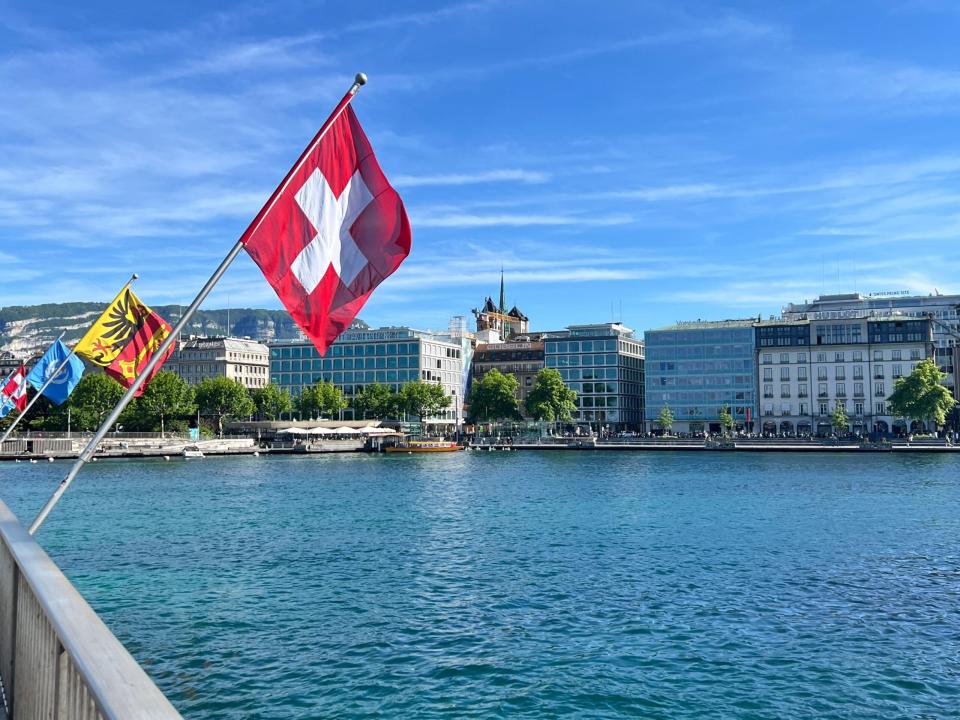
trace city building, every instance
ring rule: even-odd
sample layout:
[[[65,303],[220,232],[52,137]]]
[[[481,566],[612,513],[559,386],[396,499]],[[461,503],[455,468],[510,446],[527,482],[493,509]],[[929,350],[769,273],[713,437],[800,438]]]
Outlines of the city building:
[[[24,359],[8,351],[4,351],[0,353],[0,379],[5,379],[12,373],[19,369],[20,365],[26,362],[29,366],[31,363]]]
[[[205,337],[191,336],[179,341],[172,356],[164,365],[164,369],[175,372],[192,385],[209,378],[224,377],[241,382],[246,387],[252,389],[266,386],[269,381],[269,347],[260,343],[246,338],[224,337]]]
[[[303,341],[277,341],[270,344],[270,382],[297,397],[303,388],[325,380],[337,386],[349,401],[366,384],[379,383],[396,390],[406,382],[418,380],[440,383],[451,400],[449,408],[437,417],[428,419],[432,422],[461,423],[466,376],[464,366],[469,365],[471,341],[468,335],[430,333],[403,327],[386,327],[375,329],[351,328],[344,332],[322,357],[311,343]],[[347,408],[342,419],[353,419],[352,409]]]
[[[960,399],[960,385],[957,381],[957,373],[960,368],[960,295],[912,295],[905,291],[864,295],[856,293],[819,296],[815,301],[787,305],[782,310],[782,318],[786,320],[830,320],[847,318],[908,316],[918,318],[931,317],[936,361],[942,371],[948,374],[943,383],[951,390],[955,398]]]
[[[929,318],[867,316],[860,318],[839,317],[826,320],[773,320],[755,323],[757,353],[757,384],[761,391],[758,431],[770,434],[827,436],[833,433],[831,414],[841,405],[849,417],[849,430],[860,435],[902,433],[919,430],[919,423],[905,421],[890,414],[887,402],[897,378],[909,374],[920,360],[933,356],[933,326]]]
[[[537,334],[527,338],[519,337],[506,342],[478,344],[474,350],[472,364],[472,382],[479,382],[487,372],[495,368],[502,373],[514,375],[518,381],[518,400],[521,414],[526,417],[524,403],[527,395],[535,383],[537,374],[544,368],[544,342]]]
[[[669,407],[675,419],[674,432],[721,432],[720,411],[727,407],[738,429],[753,431],[756,412],[756,385],[754,331],[753,326],[757,318],[716,321],[681,322],[671,326],[645,332],[646,358],[645,404],[647,422],[652,430],[664,406]]]
[[[508,339],[518,336],[527,335],[529,326],[529,319],[515,306],[509,310],[506,309],[505,289],[503,273],[501,273],[499,304],[495,304],[491,298],[487,297],[482,307],[472,311],[476,318],[478,338],[483,342],[496,342],[500,339]]]
[[[566,385],[578,393],[578,407],[573,420],[578,423],[588,423],[610,431],[629,430],[642,430],[644,426],[644,343],[634,337],[634,332],[619,322],[570,326],[563,330],[544,333],[544,366],[558,370]]]

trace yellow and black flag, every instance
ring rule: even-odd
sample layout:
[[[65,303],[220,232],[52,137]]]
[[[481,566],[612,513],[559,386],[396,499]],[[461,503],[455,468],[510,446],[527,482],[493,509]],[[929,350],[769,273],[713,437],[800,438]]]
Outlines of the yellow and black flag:
[[[127,285],[118,295],[75,347],[75,353],[94,363],[125,387],[131,386],[139,371],[171,332],[171,328],[167,322],[137,298]],[[174,350],[173,342],[167,352],[140,387],[138,396]]]

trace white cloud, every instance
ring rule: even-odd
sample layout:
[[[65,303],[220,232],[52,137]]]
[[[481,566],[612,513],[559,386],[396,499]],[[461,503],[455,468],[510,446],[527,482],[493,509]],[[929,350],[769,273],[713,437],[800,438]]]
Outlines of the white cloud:
[[[399,188],[429,186],[456,186],[474,184],[510,182],[518,182],[528,184],[546,183],[550,178],[550,174],[544,172],[516,169],[501,169],[474,173],[458,174],[441,174],[416,176],[412,175],[396,175],[391,180],[391,184]]]

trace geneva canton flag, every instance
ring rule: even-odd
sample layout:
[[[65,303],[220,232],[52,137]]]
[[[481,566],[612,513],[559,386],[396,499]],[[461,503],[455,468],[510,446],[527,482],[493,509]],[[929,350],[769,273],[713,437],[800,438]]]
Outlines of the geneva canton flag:
[[[401,199],[387,181],[352,108],[348,105],[318,141],[316,137],[273,197],[241,239],[249,255],[256,262],[292,317],[322,354],[341,332],[347,328],[374,290],[384,279],[394,272],[411,251],[411,230]]]
[[[69,361],[43,391],[44,395],[53,402],[59,405],[65,401],[79,381],[84,371],[83,362],[75,355],[71,355],[70,351],[59,338],[51,346],[44,355],[34,366],[27,377],[27,381],[39,391],[51,376],[63,365],[65,360],[69,357]]]

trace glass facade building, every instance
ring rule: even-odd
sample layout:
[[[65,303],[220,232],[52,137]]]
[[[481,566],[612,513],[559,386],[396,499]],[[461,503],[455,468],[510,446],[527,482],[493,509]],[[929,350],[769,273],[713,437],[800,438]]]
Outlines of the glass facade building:
[[[669,407],[675,419],[674,430],[680,432],[720,432],[719,415],[721,408],[727,407],[738,427],[751,430],[756,414],[757,394],[756,390],[754,318],[741,320],[683,323],[645,333],[646,355],[646,376],[645,391],[646,419],[651,429],[665,404]]]
[[[270,379],[272,383],[296,396],[306,387],[322,381],[332,382],[349,399],[366,384],[378,383],[396,390],[406,382],[418,380],[441,383],[451,400],[450,408],[432,421],[461,422],[464,386],[465,343],[459,338],[441,336],[401,327],[391,328],[349,330],[342,334],[323,356],[308,341],[283,341],[270,343]],[[344,419],[353,419],[351,409],[344,410]]]
[[[642,341],[635,339],[633,331],[618,323],[571,326],[564,331],[544,333],[544,362],[546,367],[558,370],[566,385],[578,393],[578,410],[573,414],[575,422],[596,423],[611,430],[639,430],[643,428],[644,347]]]

